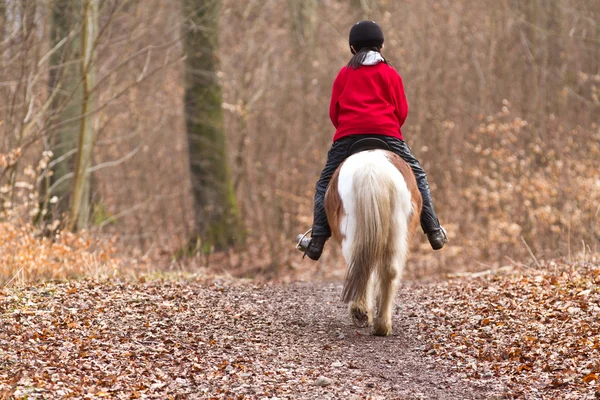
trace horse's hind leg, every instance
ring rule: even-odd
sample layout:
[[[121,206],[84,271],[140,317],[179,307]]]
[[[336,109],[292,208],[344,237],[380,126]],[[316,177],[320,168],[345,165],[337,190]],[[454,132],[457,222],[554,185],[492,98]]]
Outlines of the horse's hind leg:
[[[399,276],[397,268],[392,265],[383,266],[379,271],[379,292],[377,298],[377,313],[374,322],[374,334],[380,336],[389,336],[392,332],[392,314],[395,296],[398,286]]]
[[[364,294],[360,296],[357,300],[351,302],[349,306],[349,313],[354,325],[358,327],[365,327],[372,324],[373,320],[373,312],[372,295],[374,288],[374,283],[375,279],[371,276],[368,282],[367,289]]]

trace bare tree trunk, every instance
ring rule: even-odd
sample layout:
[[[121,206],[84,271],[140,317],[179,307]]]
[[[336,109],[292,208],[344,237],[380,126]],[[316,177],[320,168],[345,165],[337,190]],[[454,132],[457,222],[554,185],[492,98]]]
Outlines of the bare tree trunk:
[[[242,230],[228,164],[221,106],[221,89],[217,78],[218,62],[216,52],[218,45],[218,14],[220,2],[216,0],[182,0],[184,17],[189,21],[184,26],[183,37],[184,49],[187,55],[185,69],[185,108],[190,170],[195,204],[195,224],[197,238],[202,251],[209,252],[213,249],[224,249],[242,240]]]
[[[563,62],[561,58],[562,48],[560,38],[562,35],[562,12],[559,3],[560,0],[552,0],[544,3],[544,25],[543,30],[546,32],[542,65],[542,108],[544,117],[553,114],[555,115],[560,112],[563,107],[559,106],[560,92],[562,90],[564,82],[564,75],[561,71]],[[542,124],[542,132],[544,137],[548,138],[547,124]]]
[[[539,76],[539,65],[538,61],[540,52],[539,45],[539,11],[540,13],[538,0],[532,0],[521,4],[521,7],[524,7],[524,14],[523,39],[530,66],[530,74],[524,74],[524,88],[528,87],[531,89],[525,94],[529,97],[524,104],[528,109],[528,113],[535,117],[533,122],[537,125],[539,120],[540,81]]]
[[[290,70],[299,80],[299,88],[293,80],[287,89],[294,93],[298,93],[298,98],[303,99],[314,98],[314,87],[312,83],[316,76],[316,71],[312,64],[319,61],[316,56],[317,46],[317,12],[319,5],[318,0],[288,0],[288,7],[290,18],[290,30],[294,51],[293,55],[295,70]],[[276,199],[272,208],[273,222],[267,225],[269,233],[269,238],[294,237],[296,233],[286,230],[285,219],[288,204],[286,200],[277,195],[277,191],[286,189],[285,187],[289,182],[285,174],[275,174],[272,198]],[[297,136],[309,140],[317,135],[323,127],[319,126],[308,101],[305,101],[299,108],[292,125],[297,132]],[[284,171],[289,164],[289,157],[285,154],[287,149],[294,145],[295,138],[288,135],[279,135],[273,157],[279,171]],[[287,255],[284,249],[286,243],[276,239],[269,241],[271,268],[278,273],[287,261],[281,254]],[[321,135],[323,141],[327,142],[331,139]]]
[[[377,0],[351,0],[353,7],[361,11],[361,19],[373,19],[377,13],[379,6]],[[387,6],[387,1],[383,1]]]
[[[315,31],[317,0],[288,0],[289,8],[291,16],[291,21],[292,31],[294,35],[294,41],[303,52],[309,54],[314,52],[315,38]]]
[[[591,57],[593,57],[593,63],[596,67],[596,72],[600,75],[600,4],[596,1],[594,10],[595,12],[595,18],[596,35],[595,43],[597,44],[595,54]],[[600,94],[596,94],[596,100],[593,104],[592,112],[590,113],[592,116],[592,121],[597,124],[600,123]]]
[[[98,20],[99,0],[87,0],[84,4],[81,47],[82,61],[82,94],[81,117],[79,136],[73,191],[73,200],[71,212],[71,228],[83,229],[88,226],[91,211],[90,202],[90,176],[87,171],[91,164],[94,141],[94,132],[92,110],[93,112],[94,99],[91,91],[96,84],[95,61],[95,41],[98,35]]]
[[[6,31],[6,0],[0,0],[0,43],[2,42],[6,34],[5,29]]]
[[[562,77],[561,66],[563,62],[561,58],[562,48],[560,39],[562,32],[562,22],[563,17],[560,5],[560,0],[531,0],[527,2],[515,1],[513,6],[519,13],[522,18],[520,30],[520,39],[525,59],[528,66],[527,71],[521,75],[523,80],[523,100],[524,114],[531,115],[531,119],[539,129],[540,134],[546,135],[546,126],[541,121],[545,120],[547,115],[559,111],[557,99],[560,99],[559,91],[563,88],[561,81]]]
[[[73,168],[73,157],[77,144],[78,131],[80,126],[77,119],[81,114],[81,74],[80,65],[74,61],[78,59],[81,47],[79,35],[75,34],[79,18],[77,0],[54,0],[52,8],[50,34],[52,47],[62,45],[52,56],[50,61],[51,65],[49,86],[58,93],[52,104],[52,116],[51,123],[58,128],[51,130],[51,147],[54,154],[54,165],[49,184],[45,191],[47,198],[57,196],[59,200],[56,207],[59,213],[67,212],[70,205],[71,179]]]

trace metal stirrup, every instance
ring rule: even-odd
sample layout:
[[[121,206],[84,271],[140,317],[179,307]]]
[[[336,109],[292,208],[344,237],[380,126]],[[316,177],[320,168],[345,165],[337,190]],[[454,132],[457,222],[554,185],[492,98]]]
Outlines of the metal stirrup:
[[[312,232],[312,228],[311,228],[302,235],[302,236],[298,241],[296,245],[296,249],[300,249],[300,244],[308,234]]]

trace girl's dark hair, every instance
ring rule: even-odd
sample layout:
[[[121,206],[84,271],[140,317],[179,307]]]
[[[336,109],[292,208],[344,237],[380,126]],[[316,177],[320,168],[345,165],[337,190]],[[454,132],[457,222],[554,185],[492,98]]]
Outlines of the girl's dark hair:
[[[346,68],[352,68],[356,70],[361,67],[369,51],[373,51],[380,52],[381,50],[381,46],[367,46],[365,47],[361,47],[353,56],[348,63]],[[385,57],[382,63],[389,64]]]

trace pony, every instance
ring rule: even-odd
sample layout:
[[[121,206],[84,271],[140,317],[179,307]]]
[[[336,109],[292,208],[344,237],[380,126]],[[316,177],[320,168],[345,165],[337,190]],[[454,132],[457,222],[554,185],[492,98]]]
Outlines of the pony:
[[[422,199],[413,173],[408,164],[397,155],[387,150],[373,149],[351,154],[338,168],[333,175],[325,196],[325,209],[334,240],[341,246],[347,269],[341,300],[349,304],[349,312],[354,325],[361,327],[373,325],[373,335],[386,336],[392,334],[392,315],[395,296],[408,254],[409,240],[418,224],[422,206]],[[376,314],[373,319],[373,306],[376,305]]]

